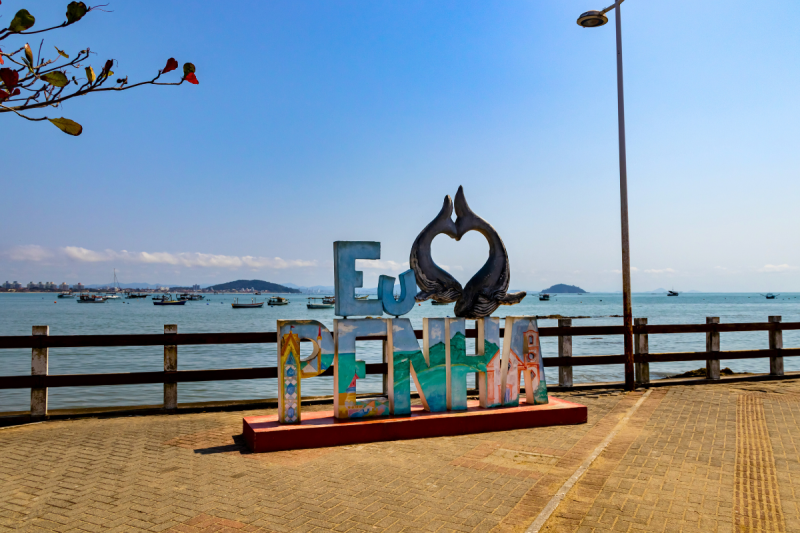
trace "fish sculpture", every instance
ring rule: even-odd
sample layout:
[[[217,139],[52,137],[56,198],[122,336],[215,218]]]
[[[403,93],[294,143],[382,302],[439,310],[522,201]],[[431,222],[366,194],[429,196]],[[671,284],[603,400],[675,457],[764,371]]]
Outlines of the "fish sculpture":
[[[410,264],[415,274],[417,285],[421,289],[415,298],[419,303],[430,298],[442,303],[456,302],[455,316],[474,319],[490,316],[501,305],[513,305],[518,303],[526,296],[526,292],[508,293],[510,278],[510,270],[507,252],[503,242],[496,230],[485,220],[473,212],[466,201],[462,186],[458,188],[455,201],[456,220],[452,221],[453,203],[450,196],[446,196],[440,213],[419,235],[412,246],[410,257]],[[435,264],[431,255],[431,243],[438,234],[445,234],[458,241],[469,231],[478,231],[487,239],[489,246],[489,257],[486,262],[464,287],[448,273]]]
[[[431,253],[431,245],[434,238],[440,234],[444,234],[454,239],[458,240],[456,226],[452,219],[453,207],[453,201],[448,194],[444,200],[442,208],[437,216],[422,231],[413,243],[410,255],[409,263],[415,274],[416,284],[422,290],[415,296],[416,301],[421,302],[431,299],[441,303],[450,303],[455,301],[462,295],[462,286],[454,277],[440,267],[433,261]]]

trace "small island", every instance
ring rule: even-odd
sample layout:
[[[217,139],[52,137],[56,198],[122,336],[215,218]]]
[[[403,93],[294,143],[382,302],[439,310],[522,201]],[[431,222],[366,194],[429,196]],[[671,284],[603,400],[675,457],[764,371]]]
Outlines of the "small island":
[[[295,293],[300,293],[300,290],[261,280],[238,280],[220,284],[208,288],[214,291],[223,291],[251,289],[258,291],[270,293],[280,293],[284,294]]]
[[[562,284],[557,284],[543,290],[539,292],[544,293],[553,294],[564,293],[585,294],[588,292],[578,287],[570,285]]]

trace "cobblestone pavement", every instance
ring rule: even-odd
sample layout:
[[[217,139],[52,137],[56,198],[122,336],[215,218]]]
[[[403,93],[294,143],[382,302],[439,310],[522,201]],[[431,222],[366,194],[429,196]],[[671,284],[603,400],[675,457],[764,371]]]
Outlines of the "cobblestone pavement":
[[[0,430],[0,531],[157,531],[182,532],[241,531],[286,532],[327,531],[477,531],[522,532],[530,526],[557,492],[616,427],[619,431],[567,493],[540,530],[549,532],[692,531],[800,532],[800,380],[656,388],[631,412],[644,393],[598,392],[557,395],[589,406],[588,424],[266,454],[249,454],[241,438],[242,416],[264,413],[257,411],[54,421]],[[303,410],[330,410],[328,405]],[[624,426],[618,422],[632,412]]]

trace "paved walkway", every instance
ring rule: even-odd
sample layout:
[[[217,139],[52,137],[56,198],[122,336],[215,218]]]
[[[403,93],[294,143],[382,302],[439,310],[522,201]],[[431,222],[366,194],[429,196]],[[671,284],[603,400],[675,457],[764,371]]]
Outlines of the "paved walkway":
[[[232,531],[295,532],[318,531],[475,531],[520,532],[541,523],[540,531],[800,532],[800,380],[659,388],[650,391],[560,394],[589,406],[589,422],[585,425],[264,454],[248,454],[240,435],[242,412],[57,421],[0,430],[0,531],[146,531],[191,532]],[[591,456],[605,440],[607,445],[592,462]],[[552,498],[568,488],[558,506]]]

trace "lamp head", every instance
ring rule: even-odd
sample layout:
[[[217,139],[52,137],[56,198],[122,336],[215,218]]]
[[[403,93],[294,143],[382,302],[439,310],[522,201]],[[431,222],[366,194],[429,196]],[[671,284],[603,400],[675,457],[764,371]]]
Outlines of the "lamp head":
[[[587,11],[579,16],[577,20],[577,24],[585,28],[590,28],[602,26],[608,22],[608,19],[603,12],[599,11]]]

